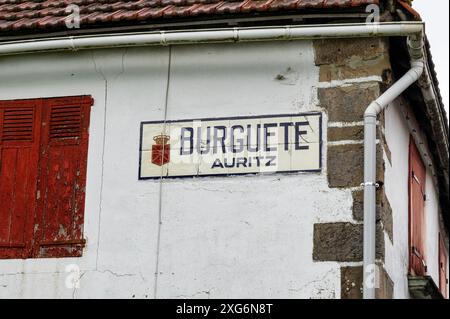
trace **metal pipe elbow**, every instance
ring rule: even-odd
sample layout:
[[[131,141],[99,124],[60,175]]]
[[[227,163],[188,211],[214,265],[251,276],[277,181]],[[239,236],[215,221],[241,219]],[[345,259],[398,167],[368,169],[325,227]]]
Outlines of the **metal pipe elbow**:
[[[365,111],[364,116],[365,119],[370,118],[376,118],[378,114],[382,111],[383,107],[383,106],[378,103],[377,100],[375,100],[369,105]]]

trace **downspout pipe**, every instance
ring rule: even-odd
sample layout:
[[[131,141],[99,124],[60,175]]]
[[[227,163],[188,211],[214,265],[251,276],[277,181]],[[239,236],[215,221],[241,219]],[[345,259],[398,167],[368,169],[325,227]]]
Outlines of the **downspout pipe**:
[[[376,278],[377,276],[376,269],[376,190],[378,186],[376,182],[376,149],[377,139],[376,135],[377,121],[377,116],[381,112],[392,102],[398,97],[409,87],[420,78],[425,68],[423,45],[423,32],[408,37],[408,46],[411,58],[411,69],[382,95],[368,106],[364,115],[364,198],[363,263],[364,274],[363,283],[363,295],[364,299],[375,299]]]

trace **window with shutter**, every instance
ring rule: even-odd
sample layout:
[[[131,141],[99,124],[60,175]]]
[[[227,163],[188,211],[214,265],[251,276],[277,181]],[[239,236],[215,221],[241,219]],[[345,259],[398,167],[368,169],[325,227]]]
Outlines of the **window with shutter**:
[[[441,234],[439,236],[439,288],[443,297],[447,299],[448,298],[447,289],[448,281],[447,266],[448,262],[444,240]]]
[[[412,138],[410,142],[409,167],[409,229],[410,273],[416,276],[424,276],[427,272],[425,249],[425,197],[425,192],[426,170],[418,150]]]
[[[0,199],[9,205],[0,205],[0,258],[63,257],[72,257],[81,256],[84,245],[83,232],[85,187],[87,160],[89,116],[93,98],[86,96],[73,97],[0,102]]]

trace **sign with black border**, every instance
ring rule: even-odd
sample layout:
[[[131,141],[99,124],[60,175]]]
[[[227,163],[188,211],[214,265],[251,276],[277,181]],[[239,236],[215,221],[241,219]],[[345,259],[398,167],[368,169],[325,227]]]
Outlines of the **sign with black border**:
[[[175,178],[209,176],[226,176],[252,174],[309,172],[320,172],[322,168],[322,114],[317,112],[309,113],[231,117],[141,122],[140,129],[139,180],[167,178]]]

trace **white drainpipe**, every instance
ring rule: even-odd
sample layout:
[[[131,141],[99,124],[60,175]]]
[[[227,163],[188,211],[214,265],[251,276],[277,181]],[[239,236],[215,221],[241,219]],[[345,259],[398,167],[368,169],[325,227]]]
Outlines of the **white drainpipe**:
[[[412,68],[395,84],[367,108],[364,118],[365,127],[364,200],[364,298],[370,299],[375,298],[375,287],[371,283],[372,274],[375,268],[376,200],[375,196],[376,186],[376,127],[377,115],[390,103],[419,78],[424,69],[423,54],[423,32],[424,26],[422,22],[392,22],[394,23],[344,24],[296,26],[245,28],[237,28],[202,30],[161,31],[141,33],[85,36],[75,36],[23,41],[16,41],[0,43],[0,56],[50,51],[73,51],[87,49],[138,46],[167,45],[174,45],[204,43],[237,42],[314,39],[339,38],[375,37],[407,36],[412,60]]]
[[[398,97],[411,85],[418,80],[424,71],[425,65],[423,51],[423,32],[408,37],[408,45],[411,57],[411,69],[383,94],[369,105],[364,114],[364,209],[364,248],[363,246],[364,256],[363,266],[364,268],[364,289],[363,294],[365,299],[375,299],[376,269],[375,261],[376,257],[376,190],[377,186],[376,179],[376,139],[377,115],[392,102]]]

